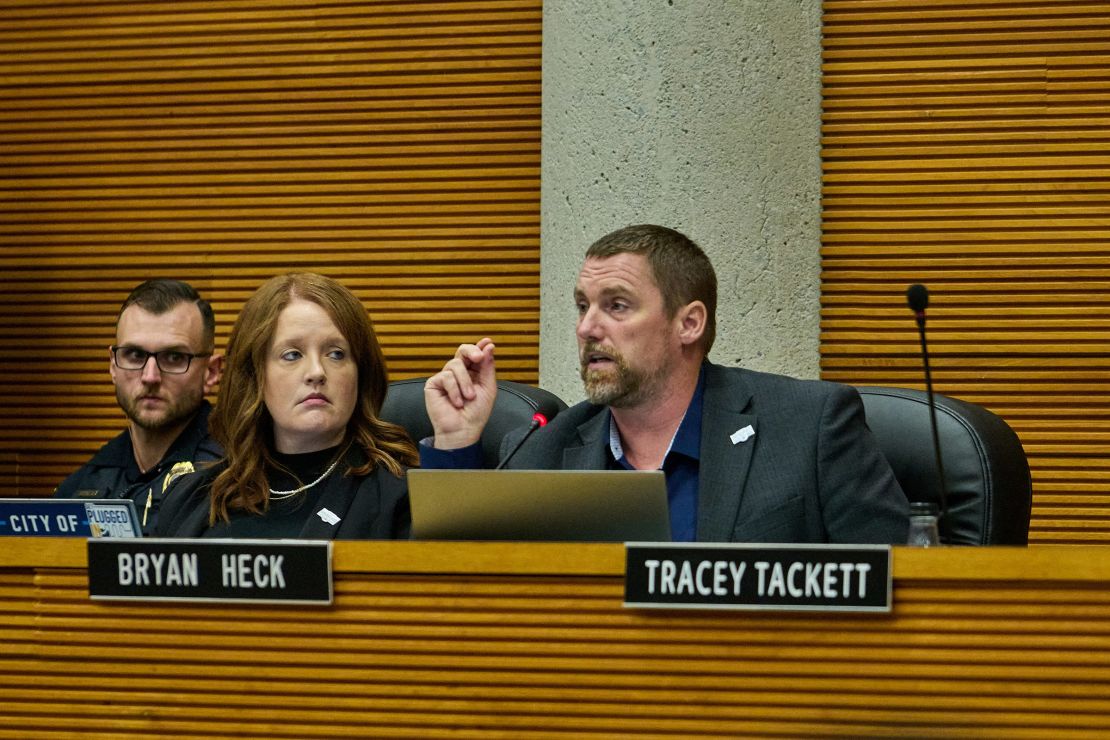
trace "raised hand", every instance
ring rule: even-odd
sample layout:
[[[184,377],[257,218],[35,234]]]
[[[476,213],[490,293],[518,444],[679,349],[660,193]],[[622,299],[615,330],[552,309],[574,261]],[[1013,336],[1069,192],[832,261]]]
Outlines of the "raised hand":
[[[495,344],[488,336],[473,344],[461,344],[452,359],[448,361],[440,372],[429,378],[425,385],[426,408],[434,430],[434,447],[442,449],[457,449],[477,442],[490,416],[497,391],[494,357]]]

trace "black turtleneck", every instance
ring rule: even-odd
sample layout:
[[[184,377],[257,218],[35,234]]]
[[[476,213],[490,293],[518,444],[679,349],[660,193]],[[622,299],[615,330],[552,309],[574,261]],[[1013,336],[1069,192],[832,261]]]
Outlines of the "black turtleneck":
[[[207,538],[294,538],[298,537],[308,517],[312,516],[316,505],[325,490],[343,477],[347,467],[341,460],[326,478],[307,489],[291,496],[275,498],[272,493],[269,509],[260,515],[239,511],[230,511],[230,522],[217,522],[202,535]],[[272,466],[267,468],[268,487],[275,491],[290,491],[312,484],[319,479],[338,458],[342,448],[338,446],[314,452],[294,454],[272,453],[274,459],[282,468]]]

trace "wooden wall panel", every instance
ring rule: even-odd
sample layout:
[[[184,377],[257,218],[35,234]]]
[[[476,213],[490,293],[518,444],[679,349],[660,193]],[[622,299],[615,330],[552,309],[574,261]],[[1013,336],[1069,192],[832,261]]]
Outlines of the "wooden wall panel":
[[[20,541],[0,557],[0,737],[257,738],[704,738],[1105,738],[1110,731],[1110,548],[895,548],[892,614],[623,609],[624,549],[620,544],[335,542],[335,604],[331,607],[88,601],[81,540]]]
[[[923,386],[916,328],[903,296],[906,285],[921,281],[930,287],[929,338],[936,391],[982,404],[1003,416],[1020,435],[1034,471],[1034,502],[1030,540],[1035,543],[1110,543],[1110,182],[1110,4],[1067,0],[987,0],[911,3],[882,0],[827,0],[824,4],[822,371],[825,378],[859,384]]]
[[[295,0],[184,2],[50,2],[0,2],[0,380],[0,482],[7,494],[44,495],[125,423],[112,395],[107,366],[116,310],[132,286],[151,276],[181,277],[195,284],[216,307],[220,349],[242,302],[265,279],[281,272],[311,270],[337,277],[356,292],[372,314],[394,379],[432,373],[461,341],[491,333],[499,337],[499,367],[506,379],[538,381],[540,76],[541,4],[538,0],[448,0],[440,2],[306,2]]]

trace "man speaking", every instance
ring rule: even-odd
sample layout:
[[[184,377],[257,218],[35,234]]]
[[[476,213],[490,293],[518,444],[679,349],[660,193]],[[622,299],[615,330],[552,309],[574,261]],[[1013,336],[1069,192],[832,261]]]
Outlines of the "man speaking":
[[[835,383],[802,380],[713,364],[706,359],[714,341],[717,282],[711,263],[697,244],[678,232],[658,225],[624,227],[589,246],[573,295],[578,309],[577,334],[581,372],[587,400],[565,411],[529,437],[506,466],[518,469],[662,469],[666,478],[673,540],[677,541],[795,543],[906,543],[909,505],[865,423],[863,405],[855,389]],[[494,343],[489,338],[463,346],[425,386],[425,399],[435,436],[420,444],[425,467],[481,467],[479,437],[490,415],[496,393]],[[509,449],[521,437],[509,434],[503,449]]]

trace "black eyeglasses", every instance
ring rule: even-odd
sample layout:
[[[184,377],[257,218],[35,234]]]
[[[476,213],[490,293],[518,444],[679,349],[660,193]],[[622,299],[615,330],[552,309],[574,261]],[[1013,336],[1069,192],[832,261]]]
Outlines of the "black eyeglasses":
[[[123,345],[125,346],[114,346],[110,348],[115,366],[123,370],[143,370],[152,355],[160,371],[169,374],[183,374],[189,370],[192,359],[196,357],[209,357],[212,353],[203,353],[193,354],[176,350],[164,350],[157,352],[150,352],[141,348]]]

